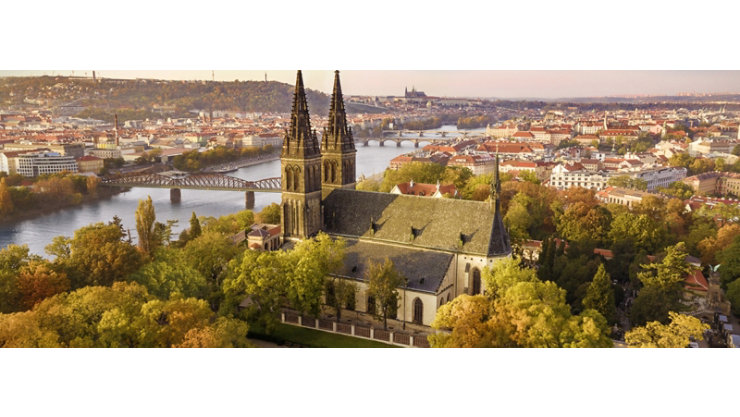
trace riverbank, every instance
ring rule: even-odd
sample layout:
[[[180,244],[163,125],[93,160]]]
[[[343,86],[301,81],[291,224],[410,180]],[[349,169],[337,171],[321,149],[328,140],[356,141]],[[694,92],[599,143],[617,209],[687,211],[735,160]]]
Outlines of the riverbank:
[[[30,210],[26,210],[22,212],[15,212],[9,216],[0,217],[0,226],[7,226],[46,215],[61,211],[66,209],[79,207],[96,202],[108,200],[116,195],[127,191],[129,189],[116,187],[99,187],[94,195],[85,195],[80,203],[73,203],[52,207],[46,207]]]
[[[269,155],[262,158],[256,158],[258,159],[250,158],[246,159],[222,164],[214,165],[204,168],[201,172],[214,172],[235,170],[268,162],[274,161],[280,159],[280,152],[275,154]]]

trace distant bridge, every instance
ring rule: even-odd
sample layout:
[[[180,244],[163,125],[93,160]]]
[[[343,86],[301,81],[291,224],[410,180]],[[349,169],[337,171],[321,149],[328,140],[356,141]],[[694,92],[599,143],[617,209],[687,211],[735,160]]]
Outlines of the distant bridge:
[[[200,173],[190,174],[179,171],[169,171],[156,173],[139,173],[127,174],[103,179],[101,184],[106,186],[129,187],[160,188],[170,188],[170,198],[173,203],[179,203],[181,199],[181,189],[188,189],[222,191],[242,191],[246,193],[246,206],[250,209],[254,207],[254,192],[281,192],[281,178],[277,177],[251,181],[216,173]]]
[[[363,146],[369,146],[371,142],[377,142],[381,146],[385,146],[385,142],[395,142],[397,147],[401,147],[402,142],[406,142],[413,143],[416,148],[418,148],[420,143],[424,142],[431,143],[445,143],[450,141],[450,139],[444,138],[433,138],[423,137],[419,138],[399,137],[369,137],[365,138],[356,138],[356,143],[362,143]]]

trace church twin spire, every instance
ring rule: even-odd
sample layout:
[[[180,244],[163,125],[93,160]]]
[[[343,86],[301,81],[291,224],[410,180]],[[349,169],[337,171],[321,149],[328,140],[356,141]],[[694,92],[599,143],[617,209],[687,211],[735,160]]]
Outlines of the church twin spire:
[[[308,106],[301,71],[298,70],[291,116],[291,122],[289,130],[286,134],[283,146],[283,156],[311,157],[320,153],[318,142],[316,136],[315,131],[311,130]]]
[[[322,140],[322,150],[351,150],[355,149],[351,130],[348,126],[339,76],[339,71],[335,71],[334,86],[330,106],[330,111],[328,123],[328,128],[324,129]]]

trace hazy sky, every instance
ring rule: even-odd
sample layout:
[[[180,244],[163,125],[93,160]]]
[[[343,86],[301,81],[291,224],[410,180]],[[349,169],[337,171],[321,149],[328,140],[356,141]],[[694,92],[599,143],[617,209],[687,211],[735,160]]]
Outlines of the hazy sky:
[[[353,95],[403,95],[404,87],[415,88],[433,96],[500,97],[506,98],[527,97],[546,98],[644,94],[651,95],[685,92],[740,92],[740,71],[571,71],[550,71],[470,70],[450,71],[428,70],[397,70],[385,71],[347,70],[341,72],[343,93]],[[154,71],[127,71],[97,70],[96,74],[103,77],[116,78],[202,79],[211,80],[212,70]],[[295,71],[275,70],[259,71],[215,70],[215,80],[227,81],[240,80],[264,80],[266,73],[269,80],[275,80],[291,84],[295,83]],[[307,87],[328,93],[332,90],[333,71],[304,71],[304,82]],[[0,76],[36,75],[45,74],[68,75],[91,75],[92,70],[58,71],[0,71]]]

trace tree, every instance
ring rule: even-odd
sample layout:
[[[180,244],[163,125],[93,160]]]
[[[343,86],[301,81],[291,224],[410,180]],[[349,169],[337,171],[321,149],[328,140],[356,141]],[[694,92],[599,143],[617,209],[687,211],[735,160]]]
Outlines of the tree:
[[[5,178],[3,177],[0,181],[0,216],[7,216],[14,212],[14,208],[13,200],[12,198]]]
[[[142,253],[148,256],[152,254],[155,248],[161,244],[161,240],[155,231],[155,223],[156,217],[154,207],[152,201],[151,196],[147,196],[147,200],[140,200],[135,214],[136,222],[136,227],[139,239],[138,240],[138,246]]]
[[[701,261],[705,264],[714,265],[718,259],[714,256],[731,245],[736,236],[740,236],[740,224],[726,224],[717,231],[717,236],[715,237],[710,236],[699,242],[697,246],[701,253]]]
[[[200,223],[194,211],[192,214],[190,221],[190,230],[188,235],[190,239],[195,238],[196,238],[202,234]]]
[[[688,347],[689,342],[693,339],[697,341],[703,340],[703,332],[710,327],[702,322],[697,318],[680,314],[670,311],[669,316],[671,323],[666,325],[656,321],[649,322],[645,326],[635,328],[625,334],[625,340],[629,347],[654,348],[683,348]]]
[[[183,249],[184,258],[188,266],[189,266],[202,275],[208,282],[210,294],[208,298],[214,311],[218,310],[223,294],[221,290],[222,281],[226,273],[230,260],[234,258],[243,250],[233,244],[229,237],[217,232],[211,231],[205,231],[202,235],[189,241]]]
[[[606,238],[609,231],[609,227],[611,220],[611,216],[607,209],[600,206],[589,207],[587,203],[579,201],[568,207],[558,219],[557,230],[560,236],[568,240],[578,241],[591,239],[597,242],[603,242]]]
[[[387,317],[396,311],[398,303],[398,287],[404,284],[405,280],[395,268],[392,261],[386,258],[383,264],[370,262],[365,278],[368,285],[368,295],[374,298],[380,309],[380,315],[383,319],[384,329],[387,329]]]
[[[258,322],[269,334],[275,328],[286,293],[288,284],[286,276],[290,265],[285,252],[267,252],[245,251],[240,259],[234,262],[230,272],[224,280],[222,285],[224,296],[224,301],[221,306],[221,314],[236,314],[238,306],[246,304],[241,314],[251,322]]]
[[[673,246],[667,248],[666,253],[661,262],[642,265],[644,271],[636,274],[643,286],[634,302],[630,314],[630,318],[633,323],[640,325],[652,321],[667,322],[670,311],[679,311],[684,308],[681,301],[684,281],[691,269],[685,260],[687,254],[684,243],[681,242]]]
[[[88,285],[109,285],[116,281],[123,280],[132,272],[138,269],[142,262],[141,256],[134,246],[123,240],[124,234],[120,225],[113,222],[108,224],[96,223],[76,230],[72,239],[58,238],[46,249],[64,256],[55,258],[53,265],[54,270],[66,272],[71,284],[71,288],[75,289]]]
[[[269,224],[280,224],[281,218],[280,207],[277,203],[273,203],[264,207],[257,217],[259,222]]]
[[[243,321],[231,319],[223,317],[219,317],[214,324],[204,327],[190,329],[184,336],[182,343],[175,344],[171,347],[182,348],[223,348],[246,347],[252,347],[246,337],[248,330],[248,325]]]
[[[727,290],[726,294],[731,304],[732,310],[735,315],[740,315],[740,279],[736,279],[727,285]]]
[[[32,258],[29,253],[29,249],[27,245],[19,245],[11,244],[0,250],[0,313],[7,313],[14,312],[19,310],[19,300],[20,296],[18,288],[18,271],[27,265]]]
[[[130,281],[136,282],[146,287],[149,293],[161,299],[167,299],[175,297],[185,297],[206,298],[210,295],[208,282],[203,275],[188,264],[183,251],[167,248],[161,248],[156,251],[152,261],[147,263],[129,277]]]
[[[609,238],[613,245],[621,241],[630,240],[635,244],[637,249],[643,249],[649,252],[653,252],[664,245],[667,235],[667,231],[661,222],[656,221],[646,214],[636,214],[629,212],[625,212],[616,216],[611,224],[611,228],[608,234]]]
[[[345,244],[343,239],[334,239],[321,231],[315,238],[304,240],[298,243],[292,252],[288,252],[288,259],[292,267],[288,269],[287,279],[288,279],[287,297],[292,307],[304,314],[315,316],[319,314],[321,306],[321,297],[325,289],[325,282],[329,275],[338,271],[343,265]]]
[[[608,185],[618,187],[636,189],[645,191],[647,188],[647,182],[639,178],[634,178],[628,175],[620,175],[612,177],[608,180]]]
[[[605,320],[596,310],[586,310],[578,316],[572,315],[565,301],[565,291],[552,282],[540,282],[529,269],[523,268],[514,260],[503,260],[489,272],[484,271],[487,289],[485,296],[472,296],[462,295],[438,309],[432,327],[438,329],[449,329],[450,333],[438,333],[429,337],[432,347],[610,347],[612,343],[608,336],[609,329]]]
[[[42,300],[51,296],[67,291],[70,287],[70,283],[64,272],[58,273],[51,269],[50,264],[45,261],[33,261],[20,269],[17,284],[20,297],[19,303],[21,309],[28,310],[32,308]]]
[[[341,311],[349,305],[353,305],[358,289],[355,284],[346,280],[339,278],[332,278],[327,280],[326,295],[326,303],[334,309],[336,316],[336,320],[338,323],[341,319]]]
[[[600,264],[596,274],[593,279],[582,302],[584,308],[588,309],[592,309],[599,312],[606,319],[608,324],[613,324],[616,319],[616,308],[614,298],[614,292],[610,277],[606,272],[603,264]]]
[[[740,235],[734,239],[733,243],[720,252],[717,256],[717,258],[721,264],[719,268],[720,278],[723,286],[727,287],[732,282],[740,278]]]

